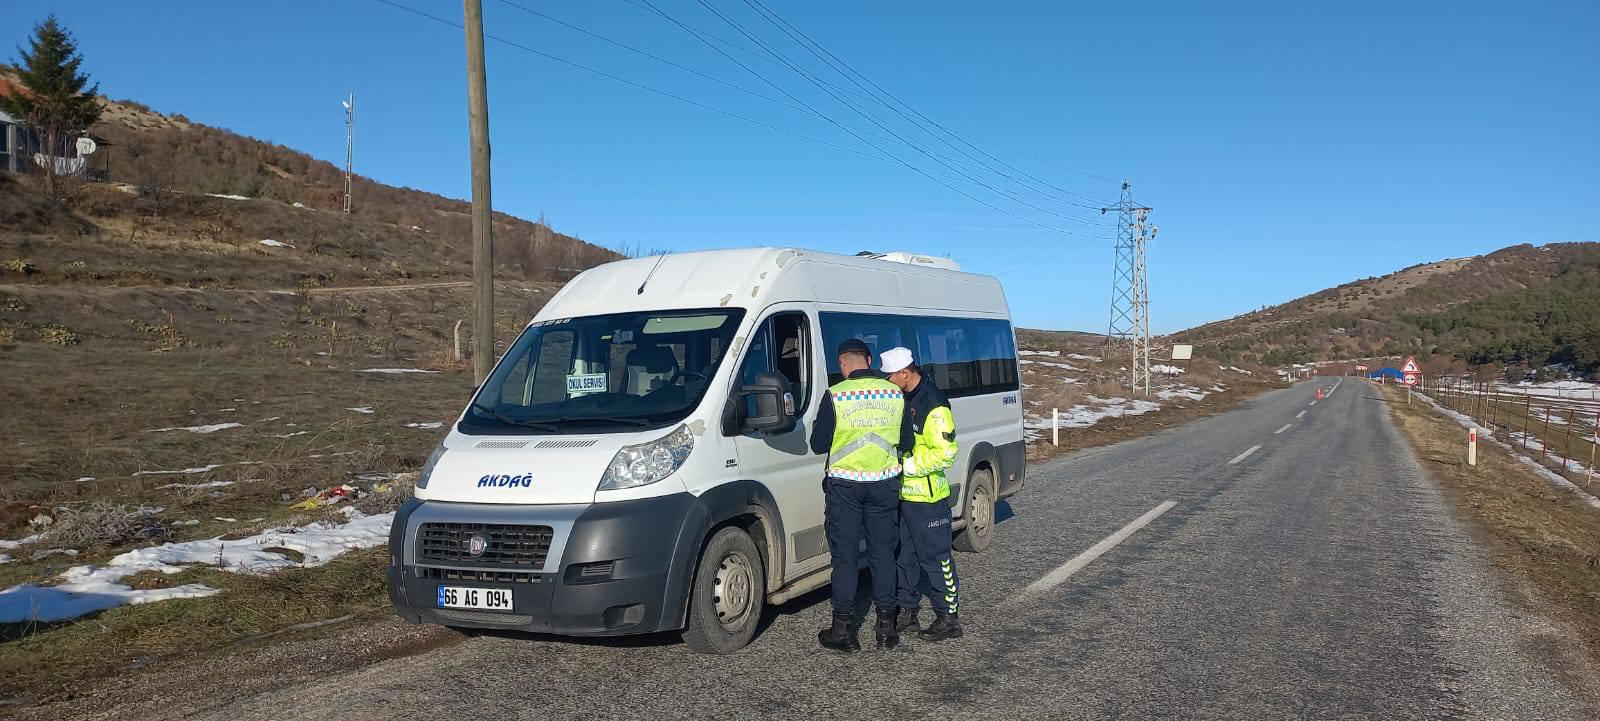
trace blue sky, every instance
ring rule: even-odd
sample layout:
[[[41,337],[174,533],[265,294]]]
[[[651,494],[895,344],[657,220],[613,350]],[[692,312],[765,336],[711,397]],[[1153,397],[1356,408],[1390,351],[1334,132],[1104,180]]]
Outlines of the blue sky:
[[[806,2],[763,0],[768,8],[904,102],[1042,182],[1025,189],[979,169],[987,183],[1019,193],[1114,199],[1124,176],[1161,230],[1149,259],[1153,331],[1171,332],[1423,261],[1481,253],[1512,244],[1599,239],[1600,177],[1600,2],[1566,2],[1134,3]],[[756,245],[792,245],[838,251],[903,249],[951,256],[973,271],[1001,271],[1019,323],[1035,327],[1105,330],[1112,263],[1108,232],[1097,213],[1052,200],[1029,200],[1040,211],[973,184],[944,181],[1002,211],[980,204],[900,165],[815,143],[616,82],[491,40],[488,47],[495,208],[530,218],[544,212],[556,228],[604,245],[673,250]],[[90,71],[107,93],[342,162],[344,134],[340,97],[358,92],[357,170],[381,181],[466,198],[469,182],[462,32],[374,0],[261,3],[190,2],[9,2],[0,17],[14,44],[51,8],[77,34]],[[496,0],[484,0],[489,34],[717,108],[861,152],[876,152],[835,125],[637,55]],[[780,93],[677,27],[627,0],[517,0],[518,4],[768,96]],[[728,52],[824,115],[852,126],[870,123],[778,63],[732,48]],[[765,21],[745,0],[706,0],[740,25],[831,84],[852,88]],[[758,52],[753,43],[694,0],[652,0],[679,21]],[[927,150],[960,156],[881,107],[862,104]],[[459,23],[462,4],[453,0],[392,0]],[[906,146],[872,140],[912,165],[950,173]],[[1089,237],[1045,231],[1033,223],[1063,227]]]

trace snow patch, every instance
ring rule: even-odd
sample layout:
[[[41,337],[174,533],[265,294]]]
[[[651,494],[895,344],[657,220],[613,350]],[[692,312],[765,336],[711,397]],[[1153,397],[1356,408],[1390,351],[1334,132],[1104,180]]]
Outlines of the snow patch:
[[[205,193],[209,197],[240,201],[248,201],[253,199],[245,196],[230,194],[223,194]]]
[[[1176,376],[1187,372],[1182,368],[1170,365],[1156,364],[1150,366],[1150,372],[1155,374],[1162,375]]]
[[[166,475],[206,473],[221,467],[225,464],[209,464],[204,466],[174,470],[139,471],[134,473],[133,476],[154,475]]]
[[[235,485],[235,481],[223,481],[222,480],[198,483],[173,483],[164,485],[157,487],[158,490],[171,488],[190,489],[219,488]]]
[[[408,428],[427,429],[437,429],[442,427],[442,422],[420,422],[418,423],[408,423],[404,426]]]
[[[1184,399],[1195,401],[1200,401],[1208,396],[1209,392],[1193,386],[1183,385],[1162,388],[1156,391],[1157,397],[1163,400]]]
[[[372,407],[366,406],[360,407],[352,407],[346,408],[346,410],[362,414],[373,414],[376,412]]]
[[[294,248],[295,246],[291,244],[273,239],[264,239],[258,242],[261,245],[272,247]]]
[[[73,567],[58,576],[64,582],[54,586],[23,584],[0,591],[0,623],[64,620],[125,604],[138,604],[178,598],[195,598],[213,595],[220,591],[202,584],[187,584],[176,588],[136,590],[121,582],[126,578],[148,570],[173,575],[195,565],[215,567],[230,572],[260,574],[288,568],[320,566],[349,551],[379,546],[385,544],[394,513],[366,516],[353,509],[346,509],[347,522],[338,524],[318,522],[303,526],[271,529],[254,536],[226,541],[218,538],[160,545],[129,551],[113,558],[103,566],[86,565]],[[297,551],[304,559],[298,562],[278,550]]]
[[[356,372],[383,374],[436,374],[440,371],[429,370],[414,368],[371,368],[367,369],[362,369]]]
[[[1062,369],[1072,371],[1082,372],[1085,369],[1076,367],[1069,364],[1044,361],[1035,361],[1023,359],[1018,360],[1019,365],[1037,365]]]
[[[242,427],[243,423],[232,422],[224,423],[183,427],[171,427],[152,429],[146,432],[155,433],[177,431],[185,431],[200,434],[207,434],[219,431],[233,428]]]
[[[30,545],[43,540],[43,534],[32,534],[32,535],[13,540],[0,539],[0,549],[11,550],[16,549],[23,545]]]

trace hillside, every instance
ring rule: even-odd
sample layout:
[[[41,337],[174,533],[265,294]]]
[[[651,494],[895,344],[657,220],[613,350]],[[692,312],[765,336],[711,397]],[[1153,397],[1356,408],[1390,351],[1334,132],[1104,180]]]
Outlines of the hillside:
[[[1362,279],[1265,309],[1191,329],[1172,336],[1197,344],[1196,353],[1223,361],[1275,365],[1326,360],[1415,355],[1429,358],[1436,366],[1465,367],[1490,366],[1514,374],[1560,364],[1582,374],[1600,373],[1600,243],[1562,243],[1542,246],[1518,245],[1480,256],[1419,264],[1379,278]]]
[[[352,181],[352,215],[343,215],[343,169],[292,149],[195,122],[181,115],[164,115],[133,101],[110,101],[91,133],[103,142],[89,165],[102,182],[82,183],[70,193],[65,208],[52,208],[27,182],[0,182],[0,253],[33,266],[29,282],[83,282],[91,273],[65,274],[63,263],[101,267],[94,280],[122,284],[218,285],[231,287],[370,283],[417,277],[461,277],[470,273],[470,204],[428,192],[389,186],[359,175]],[[564,280],[582,269],[620,257],[617,253],[557,232],[544,225],[497,212],[495,219],[496,258],[500,277],[542,281]],[[205,271],[191,269],[197,256],[205,256]]]

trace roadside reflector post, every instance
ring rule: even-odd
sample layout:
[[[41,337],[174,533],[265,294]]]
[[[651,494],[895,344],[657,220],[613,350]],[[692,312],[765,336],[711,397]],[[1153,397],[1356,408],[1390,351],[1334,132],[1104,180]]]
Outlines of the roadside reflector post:
[[[1469,431],[1469,437],[1467,459],[1468,466],[1477,466],[1477,451],[1478,429],[1473,426]]]
[[[454,346],[453,351],[453,360],[456,362],[462,362],[463,358],[461,332],[461,328],[463,321],[458,319],[455,324],[453,331]]]
[[[1052,446],[1059,446],[1059,409],[1053,407],[1052,412]]]

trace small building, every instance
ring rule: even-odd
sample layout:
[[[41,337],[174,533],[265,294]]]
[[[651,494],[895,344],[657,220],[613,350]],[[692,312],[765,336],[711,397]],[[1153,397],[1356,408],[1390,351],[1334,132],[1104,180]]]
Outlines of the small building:
[[[19,172],[17,154],[14,150],[18,145],[17,134],[19,130],[19,123],[4,111],[0,111],[0,170],[12,173]]]

